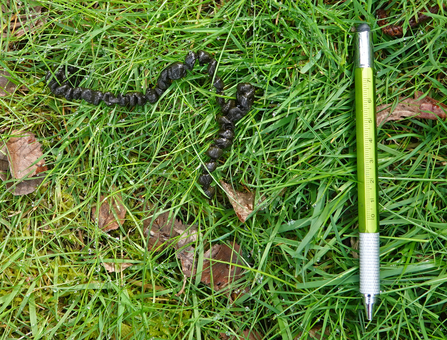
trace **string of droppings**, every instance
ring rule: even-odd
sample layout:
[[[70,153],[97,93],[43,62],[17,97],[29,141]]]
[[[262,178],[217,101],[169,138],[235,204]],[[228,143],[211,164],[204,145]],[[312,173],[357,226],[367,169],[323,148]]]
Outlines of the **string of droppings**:
[[[142,106],[148,103],[155,104],[163,93],[168,89],[172,82],[186,76],[187,72],[193,69],[197,61],[202,66],[207,64],[207,72],[210,78],[214,79],[213,84],[218,95],[217,102],[220,106],[222,115],[216,119],[220,126],[218,136],[206,152],[210,159],[204,165],[198,181],[207,197],[212,198],[215,192],[215,188],[211,186],[213,179],[211,174],[217,167],[217,161],[223,155],[223,150],[231,146],[235,135],[234,131],[235,123],[246,115],[251,109],[254,99],[255,90],[254,86],[248,83],[241,83],[237,84],[236,99],[226,101],[220,96],[224,96],[224,83],[221,78],[215,75],[217,62],[209,53],[200,50],[196,53],[191,51],[186,55],[184,63],[180,62],[175,62],[165,68],[160,74],[154,87],[149,87],[145,94],[138,92],[132,92],[114,95],[110,92],[104,92],[76,86],[80,83],[79,70],[75,67],[69,66],[65,68],[61,67],[54,72],[48,72],[45,79],[50,90],[54,95],[64,97],[68,100],[75,100],[82,99],[91,104],[98,105],[102,102],[109,106],[118,105],[125,107]]]

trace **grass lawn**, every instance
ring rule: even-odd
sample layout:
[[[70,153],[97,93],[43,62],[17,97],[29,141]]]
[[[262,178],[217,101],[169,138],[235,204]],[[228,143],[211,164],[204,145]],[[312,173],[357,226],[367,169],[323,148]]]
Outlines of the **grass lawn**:
[[[14,95],[0,97],[0,131],[17,130],[33,132],[41,144],[48,170],[44,182],[33,194],[14,196],[0,182],[0,339],[232,339],[256,331],[249,339],[447,339],[447,126],[445,121],[408,119],[382,124],[378,129],[382,293],[373,322],[367,322],[358,288],[358,231],[354,97],[354,27],[363,22],[369,23],[374,33],[377,104],[397,104],[400,97],[413,97],[417,91],[446,103],[447,36],[445,11],[433,15],[433,20],[396,39],[383,34],[374,17],[376,9],[386,7],[392,23],[407,22],[421,10],[435,5],[437,1],[327,1],[320,0],[186,1],[20,1],[3,2],[0,69],[7,70],[18,89]],[[225,96],[234,97],[238,82],[249,82],[257,88],[253,109],[236,124],[234,145],[226,151],[213,175],[217,195],[208,201],[197,182],[208,149],[219,128],[216,118],[219,114],[215,91],[204,67],[198,66],[183,79],[174,81],[157,104],[128,108],[54,97],[44,82],[45,73],[60,66],[77,66],[86,73],[81,86],[116,93],[145,90],[154,85],[160,72],[172,62],[182,61],[189,50],[210,52],[219,63],[217,74],[225,81]],[[194,244],[196,258],[202,260],[210,246],[240,244],[244,275],[226,289],[216,290],[201,282],[200,274],[184,278],[181,262],[171,246],[157,252],[148,249],[149,235],[142,222],[155,212],[155,216],[168,212],[184,224],[196,227],[200,234]],[[115,231],[103,232],[91,212],[102,197],[121,197],[126,210],[125,222]],[[222,179],[239,191],[256,193],[254,213],[242,224],[219,184]],[[107,271],[104,264],[125,263],[132,265],[123,271]],[[232,298],[237,290],[243,292],[239,298]]]

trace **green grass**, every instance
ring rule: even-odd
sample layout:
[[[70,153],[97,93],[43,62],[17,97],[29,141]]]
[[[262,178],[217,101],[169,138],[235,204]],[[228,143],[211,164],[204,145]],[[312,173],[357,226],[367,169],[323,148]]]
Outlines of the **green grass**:
[[[379,154],[382,288],[383,292],[373,323],[366,322],[358,290],[358,263],[353,245],[358,238],[353,71],[353,28],[364,20],[374,29],[378,104],[395,103],[400,96],[411,96],[418,90],[444,102],[447,97],[446,72],[447,42],[445,13],[434,15],[434,21],[417,29],[416,34],[396,39],[385,37],[375,23],[374,10],[384,6],[390,9],[391,22],[407,21],[419,11],[435,1],[373,1],[347,1],[333,4],[323,1],[224,1],[143,1],[73,2],[39,1],[47,21],[39,28],[18,38],[11,34],[0,39],[1,53],[0,66],[8,70],[16,83],[27,87],[13,96],[0,98],[0,127],[33,131],[41,142],[49,170],[45,183],[34,193],[21,197],[12,196],[0,182],[0,339],[220,339],[220,333],[239,334],[245,329],[255,329],[270,339],[309,339],[318,326],[328,339],[447,339],[447,273],[446,269],[447,211],[447,123],[412,119],[385,124],[378,130]],[[214,180],[224,179],[238,189],[254,191],[266,200],[244,225],[239,222],[227,199],[220,194],[210,201],[204,198],[197,183],[198,169],[218,128],[215,118],[219,111],[212,87],[202,66],[173,84],[157,105],[128,109],[55,98],[42,83],[45,72],[59,65],[76,65],[87,71],[83,86],[117,93],[145,89],[170,62],[181,61],[190,49],[210,51],[220,63],[218,71],[227,86],[226,95],[232,97],[238,82],[250,82],[258,88],[253,110],[237,124],[235,143],[216,172]],[[149,203],[159,206],[159,212],[171,211],[186,224],[196,224],[202,235],[196,245],[198,258],[213,244],[237,242],[242,247],[247,269],[235,288],[247,288],[249,292],[232,304],[226,295],[200,283],[200,277],[188,279],[183,295],[176,296],[183,284],[181,265],[172,249],[150,254],[142,223]],[[127,209],[126,223],[108,235],[97,229],[90,212],[102,194],[121,193]],[[25,9],[12,0],[11,11],[0,18],[3,28],[14,14],[29,14],[34,2],[24,1]],[[101,263],[117,260],[134,264],[122,273],[107,273]]]

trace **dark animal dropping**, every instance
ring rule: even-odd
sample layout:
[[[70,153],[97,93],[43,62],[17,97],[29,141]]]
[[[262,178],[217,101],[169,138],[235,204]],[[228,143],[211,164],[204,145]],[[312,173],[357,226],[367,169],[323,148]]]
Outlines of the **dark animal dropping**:
[[[214,59],[212,59],[208,65],[207,72],[210,77],[213,77],[214,74],[217,66],[217,61]]]
[[[179,62],[178,62],[171,64],[168,68],[168,77],[172,80],[177,80],[182,78],[186,76],[186,67],[183,63]]]
[[[235,122],[236,122],[242,118],[243,118],[244,114],[243,110],[242,109],[238,107],[234,107],[229,111],[227,116],[230,121]]]
[[[56,88],[55,87],[54,93],[56,96],[60,96],[64,95],[69,88],[70,88],[69,85],[65,84],[65,85],[60,86]]]
[[[226,116],[221,116],[217,118],[218,123],[221,125],[221,129],[226,130],[230,130],[228,129],[234,130],[234,125],[232,121]]]
[[[192,70],[198,60],[201,65],[208,64],[207,72],[210,77],[214,77],[213,85],[216,89],[216,93],[221,96],[216,99],[221,108],[222,115],[217,120],[221,127],[214,145],[209,148],[206,153],[212,160],[203,164],[203,171],[198,180],[208,198],[213,198],[216,189],[210,186],[212,182],[212,176],[209,174],[217,168],[217,160],[223,155],[223,150],[232,144],[234,137],[234,123],[240,119],[250,110],[254,100],[254,87],[248,83],[241,83],[237,85],[236,100],[232,99],[225,101],[223,90],[225,86],[221,78],[216,75],[217,62],[209,53],[200,50],[196,53],[191,51],[186,55],[184,63],[180,62],[173,63],[167,67],[160,73],[155,87],[149,87],[144,94],[139,92],[130,92],[126,94],[113,94],[109,92],[102,92],[78,86],[83,78],[83,73],[74,66],[60,67],[55,71],[46,73],[45,79],[51,92],[57,96],[62,96],[69,100],[75,100],[82,99],[94,105],[98,105],[102,102],[109,106],[116,105],[131,107],[138,105],[143,106],[147,103],[155,104],[163,93],[168,89],[172,82],[185,77],[188,70]]]
[[[212,182],[212,176],[209,174],[203,174],[199,177],[198,182],[201,186],[202,185],[203,188],[206,189],[209,187]]]
[[[210,173],[214,171],[217,167],[217,163],[215,162],[208,162],[204,164],[204,170],[205,170]]]
[[[216,146],[217,146],[222,149],[228,148],[232,144],[232,140],[230,139],[223,138],[219,138],[214,140]]]
[[[213,159],[216,160],[222,156],[223,152],[224,151],[220,148],[216,146],[212,146],[208,149],[207,154],[208,156]]]
[[[215,188],[210,186],[211,187],[209,187],[205,189],[204,190],[205,195],[210,199],[214,196],[215,192]]]
[[[231,110],[231,108],[235,107],[235,102],[232,98],[231,100],[229,100],[223,105],[222,106],[221,112],[225,115]]]
[[[186,66],[188,70],[192,70],[194,67],[195,63],[197,59],[197,54],[192,51],[190,51],[185,58],[185,66]]]
[[[229,139],[233,139],[234,137],[234,133],[232,129],[223,130],[223,129],[219,131],[219,136],[223,138]]]
[[[224,88],[224,84],[221,78],[219,77],[215,77],[213,85],[218,91],[223,91]]]
[[[209,53],[201,50],[200,49],[197,53],[198,58],[200,65],[203,65],[209,63],[212,59]]]

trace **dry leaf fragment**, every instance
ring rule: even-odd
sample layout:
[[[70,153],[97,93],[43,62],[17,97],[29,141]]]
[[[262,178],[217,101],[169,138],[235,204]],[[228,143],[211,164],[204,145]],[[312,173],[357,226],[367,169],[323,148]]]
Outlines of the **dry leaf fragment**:
[[[154,219],[151,216],[143,221],[144,228],[144,233],[150,236],[148,243],[148,249],[151,251],[160,251],[168,246],[173,246],[177,251],[176,256],[181,262],[183,272],[185,276],[192,277],[195,266],[195,250],[192,244],[195,243],[199,234],[196,227],[183,224],[180,220],[175,219],[173,215],[168,211],[163,213]]]
[[[8,154],[7,154],[11,172],[14,178],[20,179],[26,176],[30,177],[47,170],[41,149],[41,145],[37,142],[34,133],[13,131],[12,135],[18,135],[21,137],[11,137],[6,144]]]
[[[249,215],[253,212],[254,206],[254,193],[249,192],[247,193],[239,192],[234,190],[231,185],[228,184],[221,180],[220,182],[228,197],[233,207],[236,214],[241,222],[244,223],[247,219]]]
[[[196,252],[193,246],[197,239],[200,235],[196,227],[187,225],[176,219],[167,211],[154,218],[149,217],[143,221],[145,229],[144,234],[150,235],[148,248],[152,251],[158,251],[169,246],[174,247],[177,251],[176,256],[181,261],[182,271],[185,277],[190,277],[196,274],[197,263],[196,258]],[[204,254],[203,271],[201,275],[201,282],[209,285],[213,284],[214,289],[217,290],[224,288],[231,282],[238,279],[242,273],[242,269],[236,265],[242,265],[240,254],[240,246],[234,242],[232,248],[226,245],[215,245]]]
[[[168,211],[163,213],[154,219],[153,220],[153,216],[148,218],[143,221],[144,231],[145,234],[150,236],[148,243],[148,249],[151,251],[160,251],[170,244],[173,237],[178,236],[173,234],[174,232],[173,227],[177,220],[176,221],[169,211]]]
[[[120,225],[124,224],[126,213],[126,209],[122,202],[122,198],[119,193],[112,197],[106,197],[101,194],[99,206],[99,212],[97,216],[97,207],[92,207],[92,220],[95,221],[97,217],[98,227],[106,232],[118,229]]]
[[[446,119],[447,105],[444,104],[430,97],[426,96],[422,99],[418,99],[422,96],[422,92],[415,92],[415,99],[407,98],[400,98],[400,101],[391,113],[391,105],[387,104],[379,105],[377,108],[377,113],[376,122],[378,127],[382,122],[403,120],[405,118],[412,117],[422,119],[429,119],[433,120],[440,119]]]
[[[108,272],[110,273],[115,272],[119,273],[123,271],[127,268],[131,267],[134,264],[128,263],[112,263],[106,262],[108,263],[103,262],[102,264],[107,271]]]
[[[8,138],[7,141],[0,142],[0,179],[7,182],[6,184],[9,190],[15,195],[24,195],[33,192],[42,182],[45,176],[43,173],[47,170],[41,149],[41,145],[36,139],[34,133],[26,132],[14,131],[9,135],[16,136]],[[18,181],[7,181],[11,178],[20,180]]]
[[[38,175],[29,179],[25,179],[20,182],[14,183],[8,182],[9,176],[4,174],[0,172],[0,179],[7,182],[6,185],[7,188],[13,195],[20,196],[29,194],[35,191],[39,185],[44,181],[45,175]]]
[[[2,147],[0,144],[0,172],[4,172],[9,170],[9,162],[8,162],[6,146],[4,143]]]
[[[196,243],[197,239],[201,235],[195,226],[189,226],[182,224],[174,224],[174,230],[178,235],[178,239],[175,248],[177,252],[176,256],[180,259],[182,266],[182,270],[185,276],[190,277],[194,268],[194,261],[195,249],[192,245]]]
[[[231,264],[242,265],[240,253],[240,246],[234,242],[231,248],[225,244],[213,245],[204,255],[204,259],[203,270],[201,278],[201,282],[208,285],[214,284],[212,285],[216,291],[225,287],[230,283],[240,278],[242,274],[242,268]],[[214,260],[220,261],[218,262],[212,260]]]
[[[195,262],[195,248],[191,246],[190,246],[185,249],[182,250],[177,253],[177,256],[181,262],[182,267],[182,271],[186,277],[191,277],[195,271],[196,267]]]
[[[144,231],[146,235],[149,234],[150,236],[148,243],[148,249],[151,251],[159,251],[170,245],[174,245],[177,250],[195,242],[198,236],[196,227],[185,225],[179,220],[174,218],[174,216],[168,211],[163,213],[153,220],[151,216],[143,221]]]
[[[4,97],[9,95],[13,93],[17,87],[17,85],[10,81],[11,76],[8,72],[4,70],[0,70],[0,97]]]

